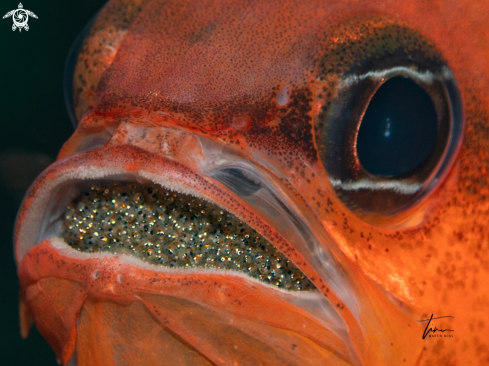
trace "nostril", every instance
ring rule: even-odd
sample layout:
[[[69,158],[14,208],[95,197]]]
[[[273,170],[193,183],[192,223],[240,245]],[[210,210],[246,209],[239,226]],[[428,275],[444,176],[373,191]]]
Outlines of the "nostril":
[[[288,104],[290,100],[290,86],[288,85],[284,87],[277,93],[277,95],[276,100],[278,105],[281,107],[282,107]]]

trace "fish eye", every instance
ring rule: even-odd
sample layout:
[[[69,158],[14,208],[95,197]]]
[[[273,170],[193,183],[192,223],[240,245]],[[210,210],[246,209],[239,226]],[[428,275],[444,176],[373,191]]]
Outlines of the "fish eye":
[[[437,135],[437,117],[434,105],[428,93],[412,80],[406,77],[395,77],[386,81],[375,93],[370,101],[359,128],[357,140],[357,153],[359,161],[363,168],[372,175],[390,177],[403,175],[413,171],[420,166],[429,157],[435,146]]]
[[[371,21],[384,24],[373,32],[362,32],[363,20],[354,20],[342,27],[350,35],[359,31],[359,37],[351,37],[340,45],[342,52],[335,52],[336,43],[323,60],[323,67],[330,75],[337,69],[337,83],[332,87],[330,82],[326,100],[315,129],[316,140],[320,157],[328,174],[330,182],[338,197],[349,209],[367,222],[381,225],[390,223],[389,219],[414,207],[428,197],[444,181],[454,162],[463,138],[464,122],[461,100],[455,77],[441,55],[425,37],[406,27],[384,19]],[[347,54],[349,58],[338,58],[335,54]],[[340,39],[342,35],[334,35],[333,39]],[[325,80],[329,75],[321,75]]]

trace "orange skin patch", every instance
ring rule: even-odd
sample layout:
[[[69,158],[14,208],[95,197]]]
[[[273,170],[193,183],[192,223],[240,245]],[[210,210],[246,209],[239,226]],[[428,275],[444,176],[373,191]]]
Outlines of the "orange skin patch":
[[[58,162],[46,170],[29,191],[20,212],[16,229],[16,254],[21,282],[22,334],[27,335],[31,318],[65,365],[76,351],[78,364],[117,364],[114,358],[123,356],[124,364],[150,364],[167,353],[171,364],[257,364],[243,356],[255,353],[262,364],[319,364],[480,365],[489,363],[489,341],[483,335],[489,323],[489,194],[487,173],[489,169],[489,50],[488,3],[483,1],[461,1],[451,4],[434,1],[292,1],[248,3],[237,1],[126,1],[110,1],[96,20],[80,54],[74,80],[75,110],[80,124],[61,150]],[[322,106],[336,97],[339,80],[354,56],[346,54],[341,62],[329,55],[380,30],[403,26],[420,35],[442,56],[456,78],[462,98],[466,122],[465,136],[457,160],[444,183],[421,203],[402,214],[374,226],[346,207],[335,193],[317,150]],[[131,264],[120,265],[116,257],[85,259],[71,257],[45,241],[34,246],[49,199],[56,181],[90,167],[173,181],[236,214],[278,247],[306,274],[347,325],[349,341],[344,341],[304,310],[280,300],[285,294],[239,277],[210,274],[158,274]],[[321,246],[331,252],[349,280],[358,304],[359,317],[322,276],[310,250],[280,228],[280,219],[269,216],[259,205],[253,206],[207,175],[211,160],[202,139],[215,148],[253,165],[310,230]],[[431,316],[454,316],[435,323],[439,329],[454,329],[453,338],[422,338],[425,323],[416,322]],[[171,308],[195,314],[194,328]],[[250,337],[260,333],[260,340],[276,337],[276,342],[265,347]],[[139,343],[137,339],[159,339],[160,349]],[[239,326],[226,331],[231,314],[239,316]],[[239,351],[223,340],[232,337],[246,347]],[[231,300],[246,299],[237,311]],[[140,324],[121,320],[140,316]],[[220,334],[222,349],[211,340]],[[308,329],[299,329],[306,320],[312,324]],[[216,276],[220,284],[206,287]],[[291,338],[298,351],[289,350]],[[334,68],[325,70],[326,59]]]
[[[305,311],[299,311],[282,300],[269,294],[270,289],[257,283],[251,284],[241,278],[233,278],[231,282],[227,276],[216,274],[200,274],[196,276],[182,272],[159,273],[126,264],[122,265],[115,258],[99,259],[68,260],[51,248],[47,242],[43,242],[27,255],[20,270],[22,278],[44,278],[34,284],[23,283],[27,289],[26,296],[34,309],[45,309],[48,305],[45,298],[53,293],[47,283],[57,283],[65,297],[56,299],[74,303],[71,309],[80,308],[80,302],[76,300],[83,296],[83,301],[90,296],[100,302],[110,300],[115,301],[114,305],[123,303],[128,304],[140,300],[155,317],[153,328],[162,326],[186,339],[191,344],[205,343],[210,350],[205,349],[200,352],[211,356],[213,362],[221,363],[220,358],[227,360],[224,364],[232,361],[233,357],[225,347],[207,337],[199,338],[200,329],[188,329],[178,324],[193,313],[183,312],[177,316],[169,312],[169,308],[158,306],[152,298],[158,298],[157,302],[172,301],[174,306],[196,308],[196,312],[205,310],[213,315],[205,323],[209,326],[221,327],[226,325],[225,318],[229,317],[243,323],[239,328],[244,331],[253,333],[256,326],[269,329],[263,329],[264,334],[279,332],[272,327],[285,329],[299,339],[304,338],[306,349],[319,351],[321,347],[314,347],[315,343],[327,348],[313,356],[316,360],[337,359],[338,364],[344,363],[348,353],[342,341],[313,321]],[[72,354],[72,337],[84,337],[74,331],[76,320],[79,314],[67,314],[61,319],[54,315],[44,313],[35,315],[36,323],[51,325],[46,337],[55,350],[62,355],[62,359],[68,361]],[[229,334],[230,342],[251,350],[258,345],[257,340],[250,339],[246,342],[235,340]],[[275,361],[300,363],[300,355],[279,356]],[[136,362],[141,355],[128,352],[124,364]],[[78,357],[88,357],[93,348],[78,347]],[[110,358],[110,349],[104,349],[99,353],[105,358]],[[262,325],[251,323],[247,324],[246,319],[252,317]],[[132,330],[125,328],[120,336],[133,334]],[[66,333],[70,340],[60,339],[59,335]],[[46,264],[41,267],[35,265],[38,261]],[[105,319],[114,325],[115,320]],[[143,336],[143,340],[138,341],[151,342]],[[195,314],[205,319],[206,315]],[[31,273],[34,267],[38,273]],[[59,331],[58,326],[67,330]],[[243,307],[247,315],[243,317]],[[212,334],[212,330],[207,330],[207,334]],[[207,296],[210,291],[214,296]],[[91,314],[92,310],[84,308]],[[65,348],[59,352],[60,346]],[[209,311],[208,306],[215,310]],[[266,354],[265,348],[262,353]]]

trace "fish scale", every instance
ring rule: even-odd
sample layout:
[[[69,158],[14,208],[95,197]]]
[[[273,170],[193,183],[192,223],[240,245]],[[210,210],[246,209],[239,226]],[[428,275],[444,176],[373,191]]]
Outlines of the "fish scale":
[[[316,288],[291,261],[252,228],[231,214],[215,205],[198,198],[170,191],[152,184],[139,184],[124,182],[111,182],[92,185],[77,201],[69,204],[66,208],[62,225],[62,237],[71,247],[84,252],[94,252],[107,251],[132,255],[150,264],[172,267],[198,267],[239,271],[257,279],[284,289],[296,291],[310,290]]]

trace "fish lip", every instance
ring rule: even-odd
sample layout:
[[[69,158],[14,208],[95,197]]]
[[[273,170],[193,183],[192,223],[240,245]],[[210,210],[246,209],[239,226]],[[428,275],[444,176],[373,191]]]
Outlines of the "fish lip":
[[[95,180],[122,180],[151,182],[173,191],[194,196],[208,201],[235,215],[259,232],[267,225],[264,219],[261,224],[261,229],[256,225],[259,219],[245,203],[241,202],[228,192],[226,187],[221,187],[219,182],[213,181],[205,176],[192,171],[187,167],[161,156],[146,152],[137,147],[127,145],[123,146],[111,146],[79,153],[58,161],[45,170],[32,185],[25,197],[18,214],[14,236],[16,261],[18,265],[30,249],[48,237],[60,236],[46,230],[50,225],[57,221],[62,214],[59,210],[81,193],[71,189],[72,183],[85,182],[91,182]],[[143,158],[160,164],[159,168],[168,168],[166,174],[156,170],[153,166],[146,169],[142,164],[140,169],[135,169],[133,162],[129,167],[127,163],[130,155],[137,160]],[[295,263],[298,258],[290,258],[292,254],[301,257],[291,245],[286,248],[278,248]],[[59,190],[64,187],[70,187],[68,194]],[[63,202],[57,205],[61,196]],[[271,245],[278,246],[271,240]],[[269,225],[266,229],[273,230]]]
[[[91,253],[74,250],[63,241],[60,237],[55,236],[44,239],[37,244],[45,243],[52,247],[59,253],[65,257],[73,259],[93,259],[103,261],[109,259],[115,260],[121,265],[128,265],[156,273],[171,275],[190,275],[194,274],[205,275],[205,274],[220,277],[235,277],[247,282],[252,286],[262,286],[267,287],[269,291],[273,291],[298,300],[303,299],[316,299],[321,296],[320,292],[316,290],[306,291],[296,291],[286,290],[259,280],[243,273],[237,270],[217,268],[179,267],[173,267],[156,265],[142,261],[136,257],[124,253],[104,252]]]

